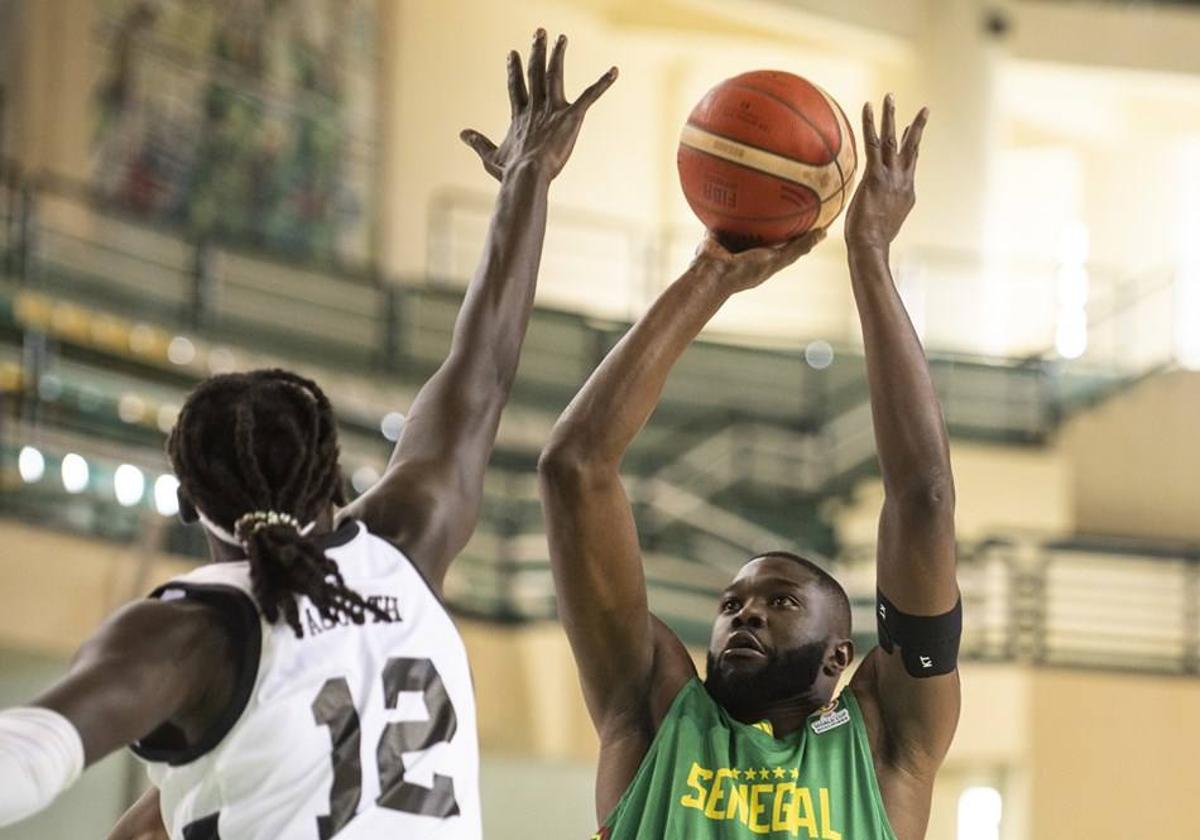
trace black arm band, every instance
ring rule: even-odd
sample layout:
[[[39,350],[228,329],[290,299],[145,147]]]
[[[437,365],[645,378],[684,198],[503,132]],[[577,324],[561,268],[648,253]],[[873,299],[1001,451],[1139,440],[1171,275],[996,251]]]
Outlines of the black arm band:
[[[890,654],[898,644],[905,668],[909,675],[918,678],[930,677],[950,673],[956,669],[959,646],[962,630],[962,605],[961,596],[952,611],[936,616],[913,616],[901,612],[877,589],[877,608],[876,613],[879,643],[885,652]]]

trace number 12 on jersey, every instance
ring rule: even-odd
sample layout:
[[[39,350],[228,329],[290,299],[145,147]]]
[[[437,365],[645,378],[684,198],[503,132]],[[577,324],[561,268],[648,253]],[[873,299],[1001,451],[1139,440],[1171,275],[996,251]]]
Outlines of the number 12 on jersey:
[[[386,708],[395,710],[400,692],[422,692],[428,712],[428,720],[395,722],[386,725],[375,748],[381,792],[375,803],[380,807],[407,813],[443,818],[460,814],[452,778],[434,773],[431,789],[406,781],[402,755],[427,749],[438,743],[448,743],[457,731],[457,716],[439,673],[430,659],[392,658],[387,661],[382,675]],[[355,817],[361,797],[362,781],[361,736],[359,716],[346,679],[340,677],[327,680],[311,707],[317,725],[329,727],[332,746],[333,780],[330,796],[330,815],[318,817],[319,840],[330,840]]]

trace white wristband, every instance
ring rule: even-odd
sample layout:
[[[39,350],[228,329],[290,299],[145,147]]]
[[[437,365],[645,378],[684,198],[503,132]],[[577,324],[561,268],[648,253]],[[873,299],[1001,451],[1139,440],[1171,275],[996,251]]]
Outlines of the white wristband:
[[[0,711],[0,826],[5,826],[23,819],[46,807],[78,778],[84,767],[84,751],[81,737],[71,722],[56,712],[42,708],[27,707]]]

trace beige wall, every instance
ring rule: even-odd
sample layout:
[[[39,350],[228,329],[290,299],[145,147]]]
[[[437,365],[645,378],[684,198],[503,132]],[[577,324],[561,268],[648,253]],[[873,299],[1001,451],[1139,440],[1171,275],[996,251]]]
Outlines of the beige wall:
[[[1047,447],[1001,446],[955,441],[952,450],[958,501],[956,521],[960,539],[969,541],[1004,531],[1027,531],[1052,535],[1076,532],[1164,540],[1200,541],[1200,431],[1200,372],[1176,371],[1155,375],[1070,419]],[[873,479],[860,483],[851,501],[835,504],[832,510],[840,539],[847,545],[873,544],[883,494],[881,482]]]
[[[1072,463],[1077,528],[1087,532],[1200,541],[1200,416],[1200,373],[1177,371],[1150,378],[1128,391],[1075,418],[1062,431],[1060,446]]]
[[[561,761],[593,761],[599,748],[582,698],[569,648],[558,625],[549,623],[507,628],[486,622],[458,620],[470,657],[479,707],[480,740],[484,748],[490,751]]]
[[[1036,759],[1032,766],[1032,818],[1037,840],[1070,837],[1105,839],[1200,836],[1200,804],[1197,800],[1198,774],[1195,755],[1200,741],[1200,680],[1043,671],[1033,682],[1031,729]]]
[[[54,0],[50,2],[23,2],[18,17],[21,32],[16,40],[19,50],[19,67],[8,114],[11,145],[9,152],[31,170],[44,169],[78,178],[88,176],[88,151],[95,127],[89,107],[99,67],[91,30],[94,20],[95,4],[85,0]]]
[[[1052,533],[1068,533],[1074,530],[1076,487],[1073,462],[1060,448],[1007,446],[976,443],[955,440],[951,449],[956,489],[956,527],[960,540],[973,541],[1013,529]],[[837,503],[831,508],[839,538],[844,545],[874,544],[884,494],[881,480],[870,479],[859,483],[850,502]]]
[[[1184,73],[1200,73],[1200,58],[1194,46],[1200,37],[1200,18],[1193,10],[1162,3],[1149,10],[1134,4],[1088,3],[1047,3],[1040,0],[1019,0],[1011,5],[1016,16],[1011,48],[1016,55],[1059,63]]]
[[[1200,806],[1196,801],[1195,748],[1200,742],[1200,682],[1192,679],[993,666],[967,666],[962,669],[963,713],[956,738],[937,782],[929,840],[954,839],[957,796],[967,786],[981,784],[997,787],[1003,795],[1003,840],[1061,840],[1066,837],[1106,840],[1130,837],[1194,837],[1200,830]]]
[[[494,192],[494,183],[457,135],[464,128],[476,128],[500,143],[510,120],[504,60],[508,50],[519,50],[524,64],[534,28],[545,25],[552,39],[559,32],[569,33],[566,90],[570,98],[615,63],[625,73],[591,117],[573,156],[572,165],[555,184],[554,199],[570,206],[606,212],[649,223],[657,216],[653,153],[637,148],[616,147],[603,141],[607,132],[620,127],[637,138],[653,137],[658,123],[655,86],[642,83],[653,60],[653,47],[633,39],[617,39],[592,14],[572,10],[568,4],[547,2],[503,6],[470,0],[448,3],[431,0],[385,4],[380,37],[387,55],[383,120],[392,185],[384,201],[389,228],[396,234],[386,253],[390,266],[412,270],[424,268],[426,211],[436,192],[456,186]],[[613,176],[621,183],[621,190],[609,189]]]
[[[640,312],[656,289],[644,287],[645,252],[660,230],[675,231],[662,258],[670,274],[684,267],[703,231],[681,196],[675,164],[678,132],[693,104],[717,82],[748,69],[781,66],[816,79],[854,113],[854,105],[877,87],[875,66],[861,61],[867,42],[820,32],[823,42],[797,16],[776,10],[757,19],[720,3],[573,3],[545,0],[499,6],[480,0],[411,0],[387,6],[381,37],[385,45],[384,139],[383,263],[401,275],[421,274],[429,267],[428,236],[439,220],[429,213],[434,201],[458,190],[477,194],[484,200],[483,217],[496,186],[456,136],[463,127],[477,128],[499,142],[508,124],[508,104],[504,84],[504,56],[510,48],[527,55],[531,32],[538,26],[568,34],[567,92],[572,97],[611,65],[620,66],[621,78],[589,114],[570,162],[551,190],[552,211],[539,288],[540,301],[619,317]],[[809,311],[813,329],[829,334],[843,334],[850,315],[840,246],[832,245],[810,263],[803,307],[797,301],[796,279],[735,300],[714,322],[717,330],[779,332]],[[631,227],[636,249],[628,254],[618,236],[587,260],[574,258],[582,231],[568,222],[567,209]],[[484,229],[480,220],[455,265],[460,270],[473,266]]]
[[[68,656],[104,618],[119,605],[191,567],[188,563],[156,553],[144,554],[138,549],[75,537],[26,526],[5,518],[0,524],[0,618],[0,647],[53,656]]]

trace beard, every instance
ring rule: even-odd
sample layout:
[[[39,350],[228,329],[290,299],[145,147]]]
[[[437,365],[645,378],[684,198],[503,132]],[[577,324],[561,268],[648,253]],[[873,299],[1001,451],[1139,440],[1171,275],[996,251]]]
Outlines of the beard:
[[[721,666],[718,658],[708,653],[704,686],[715,700],[733,715],[753,713],[781,701],[796,698],[809,698],[815,685],[825,654],[825,643],[811,642],[798,648],[781,653],[772,653],[764,665],[751,673],[739,674]]]

